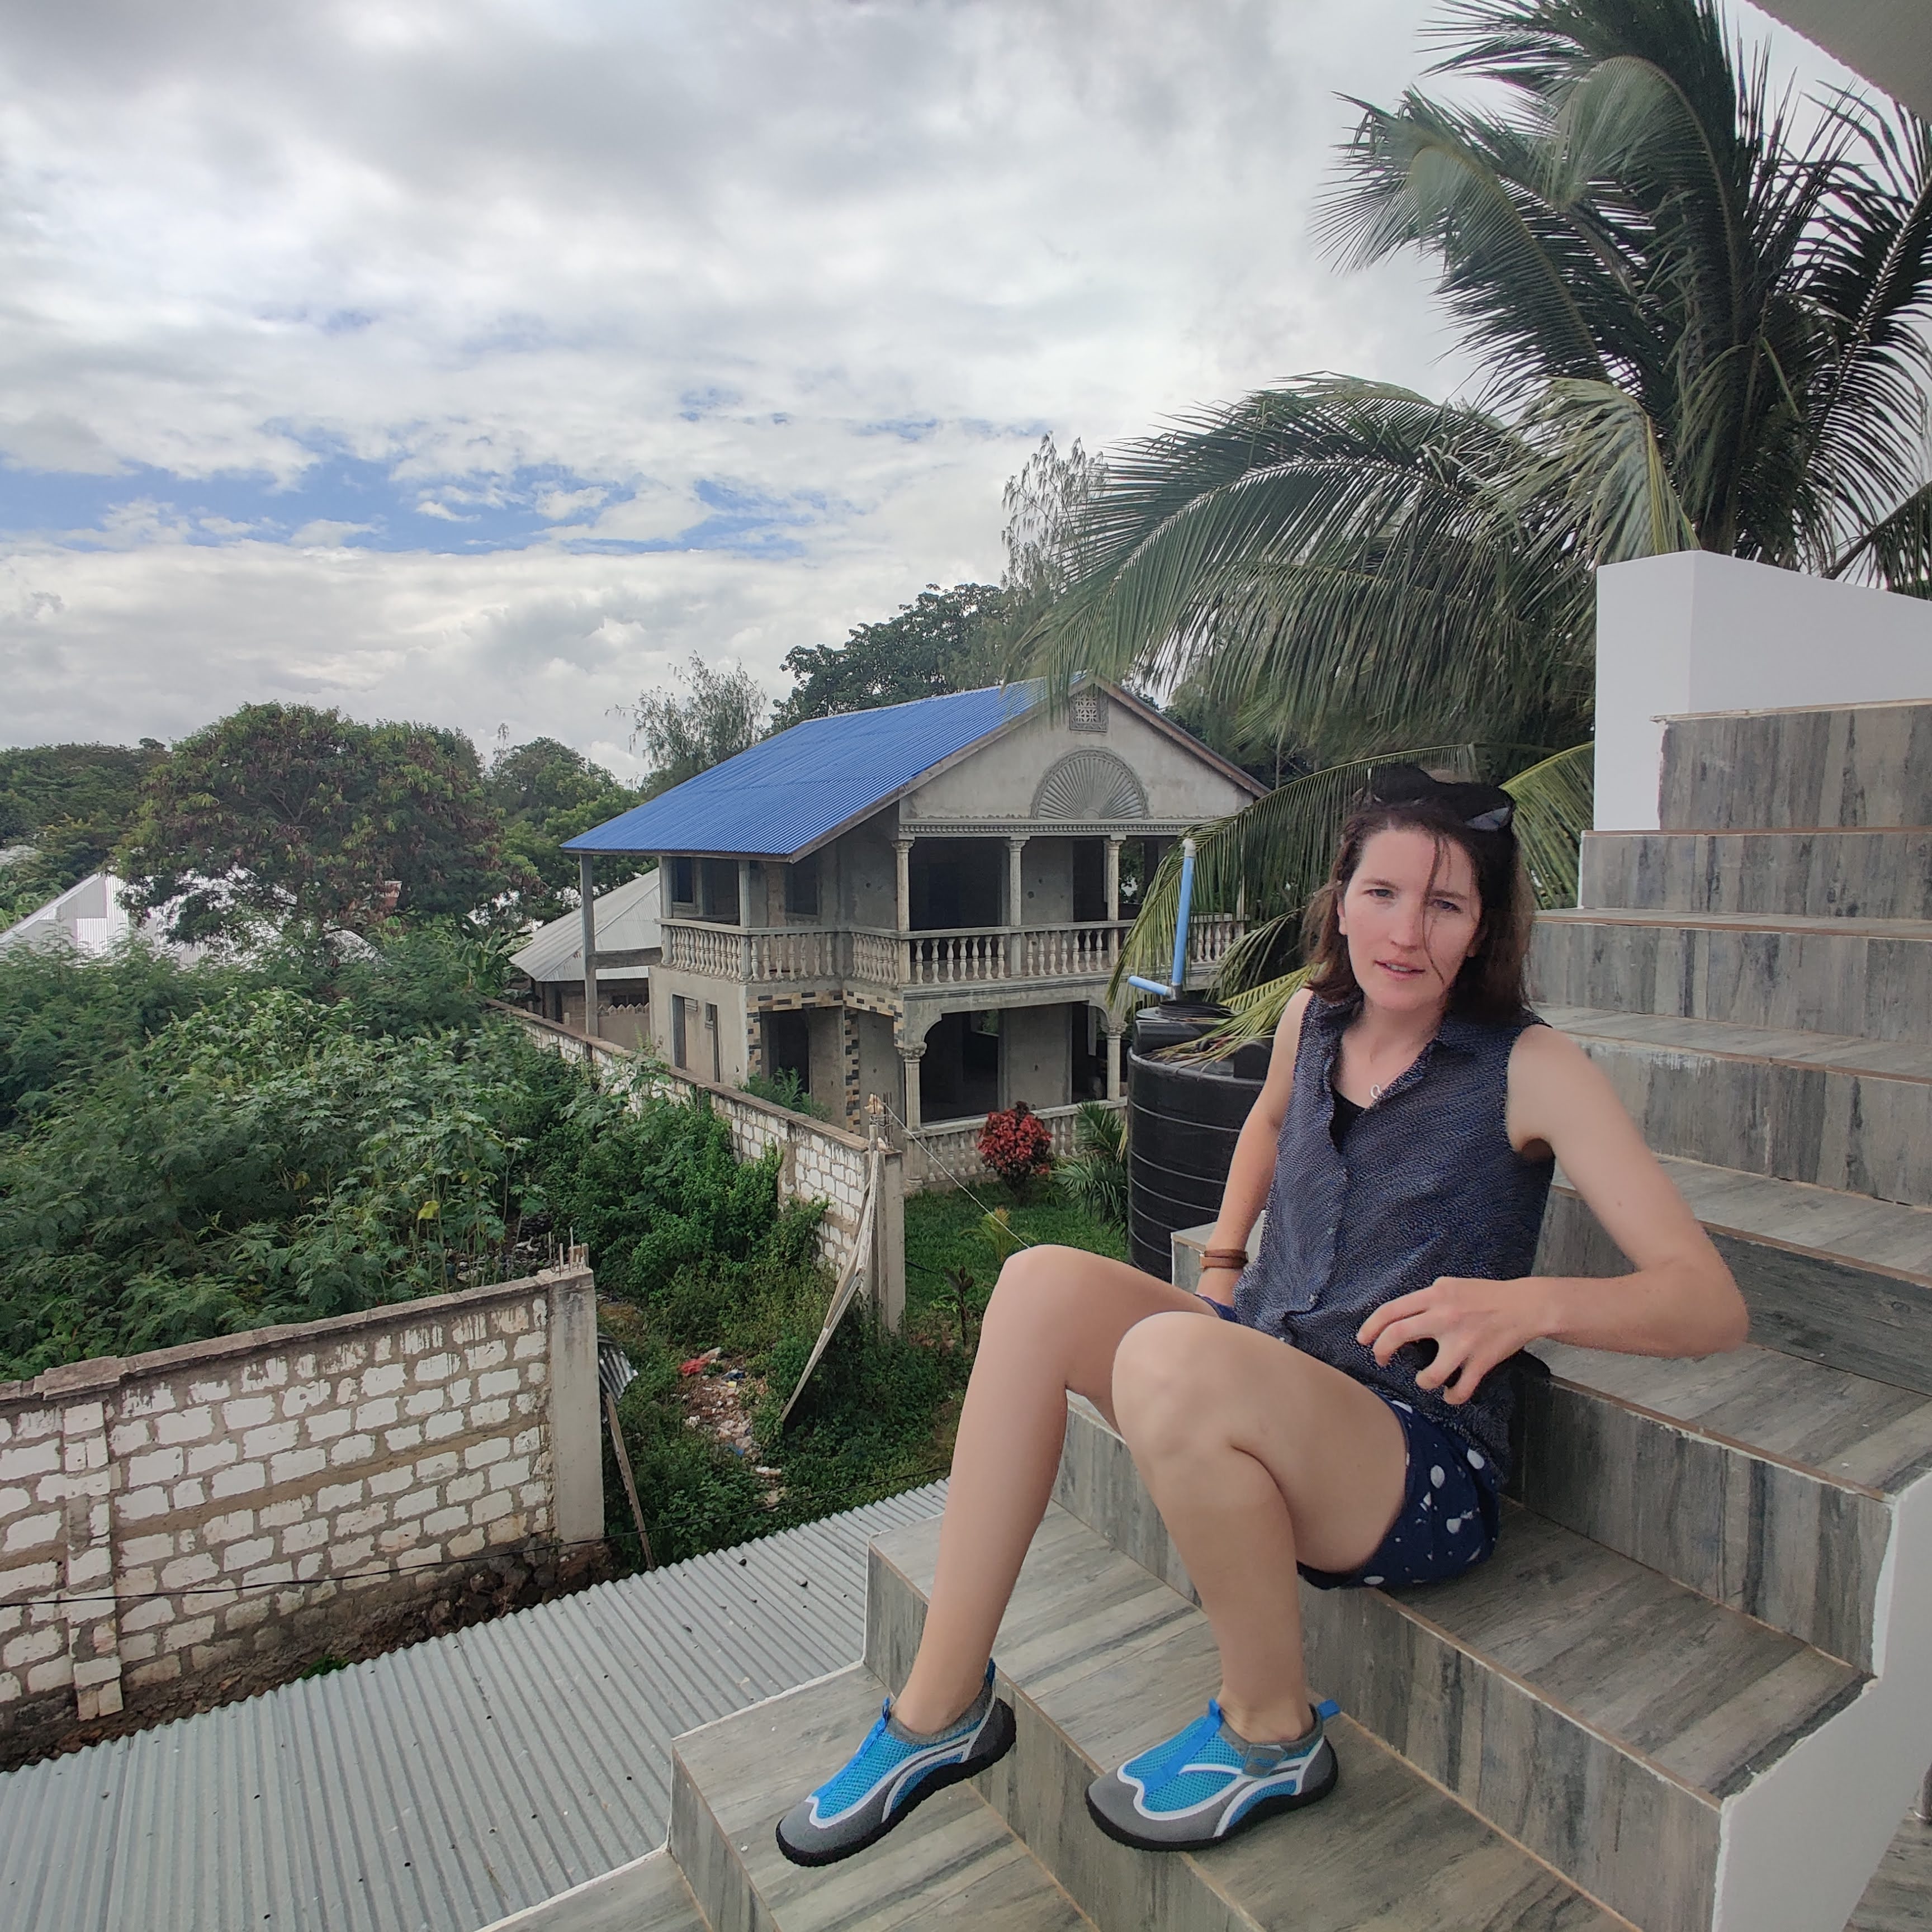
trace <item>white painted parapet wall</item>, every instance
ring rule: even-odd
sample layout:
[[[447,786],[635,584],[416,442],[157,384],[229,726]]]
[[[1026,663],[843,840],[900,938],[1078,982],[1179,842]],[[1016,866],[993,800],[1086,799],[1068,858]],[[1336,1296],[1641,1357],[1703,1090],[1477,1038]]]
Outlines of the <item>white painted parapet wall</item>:
[[[1616,564],[1598,572],[1594,825],[1598,830],[1657,830],[1664,718],[1688,713],[1823,706],[1932,698],[1932,603],[1695,550]]]

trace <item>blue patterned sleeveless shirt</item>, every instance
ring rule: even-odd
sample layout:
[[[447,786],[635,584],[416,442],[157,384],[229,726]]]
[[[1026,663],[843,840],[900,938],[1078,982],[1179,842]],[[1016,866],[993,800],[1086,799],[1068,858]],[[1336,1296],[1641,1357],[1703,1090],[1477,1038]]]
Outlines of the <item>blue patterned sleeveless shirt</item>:
[[[1428,1355],[1412,1344],[1383,1366],[1355,1339],[1360,1324],[1379,1306],[1445,1276],[1506,1280],[1531,1273],[1555,1162],[1527,1160],[1510,1144],[1505,1122],[1508,1060],[1517,1037],[1540,1019],[1526,1011],[1513,1022],[1490,1024],[1448,1015],[1424,1052],[1348,1130],[1339,1150],[1332,1142],[1333,1075],[1342,1034],[1360,1012],[1360,1000],[1334,1003],[1310,1000],[1300,1034],[1292,1097],[1281,1132],[1261,1248],[1237,1286],[1235,1310],[1244,1324],[1276,1335],[1375,1390],[1402,1401],[1484,1452],[1504,1477],[1514,1390],[1502,1369],[1490,1372],[1468,1403],[1455,1407],[1414,1382]]]

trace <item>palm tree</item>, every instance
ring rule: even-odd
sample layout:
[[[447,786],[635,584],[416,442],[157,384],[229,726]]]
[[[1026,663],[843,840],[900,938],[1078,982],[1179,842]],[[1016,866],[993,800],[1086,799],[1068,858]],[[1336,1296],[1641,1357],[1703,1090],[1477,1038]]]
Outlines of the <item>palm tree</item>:
[[[1252,737],[1290,742],[1318,769],[1204,836],[1197,890],[1206,907],[1231,910],[1240,893],[1263,922],[1220,975],[1258,1031],[1286,998],[1294,913],[1326,862],[1336,803],[1370,763],[1404,757],[1502,777],[1516,793],[1545,903],[1574,897],[1575,837],[1586,824],[1595,566],[1694,546],[1917,595],[1932,595],[1932,496],[1926,466],[1932,271],[1932,138],[1924,122],[1834,93],[1800,133],[1789,94],[1772,95],[1766,56],[1732,45],[1712,0],[1452,0],[1432,34],[1446,50],[1436,70],[1476,84],[1473,107],[1411,91],[1394,110],[1366,104],[1320,220],[1327,246],[1346,265],[1422,252],[1483,381],[1474,400],[1446,403],[1357,378],[1310,377],[1214,410],[1112,454],[1078,530],[1070,587],[1032,634],[1038,668],[1184,686]],[[1124,970],[1146,970],[1161,958],[1176,902],[1172,868],[1150,892]]]

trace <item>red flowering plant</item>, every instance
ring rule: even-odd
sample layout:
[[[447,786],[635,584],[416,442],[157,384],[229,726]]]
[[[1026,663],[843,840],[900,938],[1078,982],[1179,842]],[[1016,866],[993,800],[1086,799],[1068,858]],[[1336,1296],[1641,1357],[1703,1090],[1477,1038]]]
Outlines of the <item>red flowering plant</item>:
[[[1022,1192],[1030,1180],[1050,1172],[1052,1164],[1052,1137],[1048,1126],[1022,1101],[1010,1109],[989,1113],[978,1140],[978,1152],[985,1165],[1017,1194]]]

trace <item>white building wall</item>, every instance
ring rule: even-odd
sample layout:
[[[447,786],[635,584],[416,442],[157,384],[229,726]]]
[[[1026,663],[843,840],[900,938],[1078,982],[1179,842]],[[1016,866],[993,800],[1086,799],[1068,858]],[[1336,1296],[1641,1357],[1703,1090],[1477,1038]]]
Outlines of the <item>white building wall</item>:
[[[1598,572],[1594,825],[1599,830],[1656,830],[1664,718],[1689,713],[1932,699],[1932,603],[1706,552],[1685,551],[1611,566]]]

